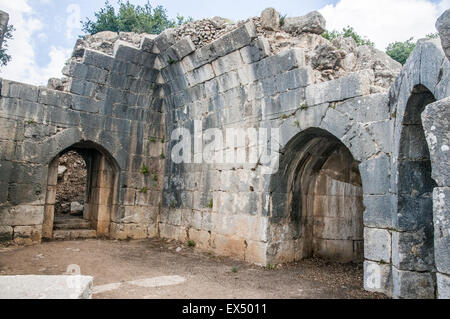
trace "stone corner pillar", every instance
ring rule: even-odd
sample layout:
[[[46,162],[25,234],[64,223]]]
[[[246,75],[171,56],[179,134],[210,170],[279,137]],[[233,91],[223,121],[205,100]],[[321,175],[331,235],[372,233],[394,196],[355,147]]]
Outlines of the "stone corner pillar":
[[[437,270],[436,276],[437,286],[437,298],[446,299],[450,299],[450,203],[450,173],[449,169],[450,143],[449,135],[450,103],[450,97],[448,97],[428,105],[422,115],[422,120],[430,152],[432,167],[432,177],[436,181],[437,185],[433,192],[433,211],[434,233],[434,248],[435,262]],[[450,10],[447,10],[447,16],[450,17]]]
[[[439,17],[436,23],[436,28],[439,32],[442,44],[442,46],[447,57],[450,61],[450,9],[448,9]]]

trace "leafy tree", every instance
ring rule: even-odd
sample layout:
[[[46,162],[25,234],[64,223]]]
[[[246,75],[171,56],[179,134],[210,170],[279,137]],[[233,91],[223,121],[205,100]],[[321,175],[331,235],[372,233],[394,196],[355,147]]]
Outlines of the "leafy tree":
[[[386,52],[389,56],[403,65],[405,64],[408,58],[412,52],[415,48],[416,44],[417,43],[413,41],[413,37],[403,42],[396,42],[389,44],[386,50]],[[438,38],[440,34],[436,33],[432,33],[425,36],[430,39]]]
[[[11,61],[12,57],[7,53],[8,49],[8,44],[7,42],[13,38],[13,34],[12,34],[15,29],[13,25],[8,25],[5,31],[4,37],[4,41],[1,49],[0,50],[0,67],[4,67],[5,66]]]
[[[339,37],[345,37],[343,38],[349,37],[353,38],[358,46],[365,45],[367,45],[373,47],[375,46],[375,44],[367,38],[360,35],[355,31],[353,27],[347,26],[348,27],[344,27],[342,31],[332,30],[334,31],[326,31],[321,35],[325,38],[331,41]]]
[[[402,64],[402,65],[406,63],[406,61],[411,53],[414,49],[417,43],[413,42],[413,38],[411,38],[403,42],[396,42],[389,44],[386,50],[386,53],[393,59]]]
[[[95,18],[93,21],[86,17],[87,21],[82,21],[82,30],[88,34],[93,34],[104,31],[158,34],[166,29],[189,22],[193,21],[192,17],[186,18],[182,16],[177,16],[176,20],[169,19],[166,9],[162,6],[157,6],[153,8],[148,1],[142,6],[138,5],[134,5],[127,1],[118,0],[118,11],[111,5],[109,1],[106,1],[104,7],[95,13]]]

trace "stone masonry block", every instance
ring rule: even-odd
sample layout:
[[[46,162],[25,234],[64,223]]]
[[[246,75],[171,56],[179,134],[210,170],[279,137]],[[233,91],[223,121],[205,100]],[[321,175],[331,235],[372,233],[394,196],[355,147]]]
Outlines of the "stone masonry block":
[[[393,297],[397,299],[435,299],[435,283],[431,273],[424,273],[405,271],[399,270],[394,266],[392,270],[393,276]]]
[[[384,155],[362,162],[359,167],[361,176],[363,181],[363,186],[364,194],[377,195],[383,195],[389,192],[390,183],[389,172],[390,163],[388,157]]]
[[[439,272],[441,272],[450,275],[450,199],[450,188],[446,187],[447,188],[435,188],[433,193],[434,213],[434,245],[436,266]]]
[[[19,98],[28,101],[33,102],[37,102],[39,90],[38,87],[30,85],[20,83],[6,80],[2,80],[1,92],[1,96],[6,97],[15,98]]]
[[[374,74],[372,70],[362,70],[364,71],[359,71],[338,79],[309,86],[306,91],[307,104],[311,106],[327,102],[331,102],[342,101],[347,99],[370,94],[370,88],[374,80]]]
[[[267,39],[261,37],[253,41],[251,44],[240,49],[240,53],[244,62],[247,64],[250,64],[259,61],[264,58],[265,58],[270,55],[271,50],[270,45]]]
[[[365,258],[372,261],[390,263],[391,257],[391,235],[389,231],[381,229],[370,228],[364,227],[364,250]]]
[[[375,292],[383,293],[389,296],[393,295],[392,294],[392,276],[391,265],[387,264],[382,264],[370,261],[364,261],[364,289],[368,291]]]
[[[393,223],[394,205],[395,197],[388,195],[365,195],[363,199],[364,205],[366,209],[363,215],[364,219],[364,224],[366,227],[381,228],[392,228]]]
[[[174,46],[171,46],[169,50],[173,52],[175,56],[177,61],[180,61],[181,59],[195,51],[195,46],[190,37],[184,37],[173,45]]]
[[[437,278],[437,298],[440,299],[450,299],[450,276],[444,274],[438,273],[436,274]]]

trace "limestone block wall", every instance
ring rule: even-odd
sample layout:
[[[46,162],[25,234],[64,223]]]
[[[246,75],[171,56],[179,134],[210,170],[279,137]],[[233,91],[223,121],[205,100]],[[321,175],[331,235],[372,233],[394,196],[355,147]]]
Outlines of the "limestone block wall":
[[[227,128],[276,128],[280,130],[279,138],[273,141],[269,138],[261,144],[277,144],[281,154],[293,153],[286,163],[298,156],[301,148],[290,150],[289,142],[311,129],[306,139],[321,137],[332,140],[332,145],[341,143],[359,164],[365,198],[369,203],[363,216],[367,225],[378,218],[378,210],[371,203],[389,194],[389,161],[391,150],[389,140],[394,121],[388,109],[388,96],[384,93],[370,94],[375,77],[371,70],[359,71],[329,82],[316,83],[302,49],[296,47],[271,56],[263,38],[258,38],[250,22],[227,35],[196,51],[188,50],[182,55],[176,56],[179,47],[192,47],[187,39],[177,42],[164,43],[160,56],[167,108],[166,131],[168,136],[175,128],[183,127],[194,134],[196,129],[195,120],[201,121],[201,129],[218,128],[225,137]],[[301,236],[295,233],[291,218],[301,219],[300,215],[292,216],[289,197],[288,182],[282,159],[279,173],[272,175],[264,174],[262,166],[256,162],[231,165],[183,164],[166,163],[166,178],[160,224],[160,236],[182,240],[193,239],[202,247],[260,264],[285,262],[305,257],[301,252]],[[245,148],[247,156],[256,145],[247,144]],[[351,239],[351,254],[358,249]],[[367,243],[376,247],[378,237]],[[357,241],[362,245],[362,227]],[[168,149],[168,153],[176,143],[172,141]],[[166,32],[165,39],[170,40],[170,33]]]
[[[448,112],[442,108],[450,93],[449,79],[450,65],[442,49],[439,39],[436,40],[419,41],[417,48],[411,55],[402,72],[391,89],[390,98],[390,110],[396,114],[396,119],[392,143],[393,147],[391,185],[393,217],[392,232],[392,262],[393,296],[404,298],[433,298],[444,291],[443,286],[445,281],[443,275],[438,275],[438,292],[435,291],[436,281],[436,265],[448,264],[448,246],[442,249],[442,243],[448,230],[443,230],[439,215],[449,215],[439,198],[445,184],[448,167],[448,155],[444,146],[448,142],[445,138],[448,134],[448,127],[444,129],[442,120]],[[434,113],[430,118],[432,108],[440,105],[442,113]],[[440,136],[439,145],[436,136]]]
[[[84,148],[92,166],[87,216],[97,228],[97,234],[119,239],[157,237],[195,242],[198,248],[265,266],[317,256],[343,262],[364,260],[364,288],[399,298],[445,298],[449,287],[448,212],[448,97],[450,93],[450,65],[438,40],[420,41],[390,90],[385,89],[397,71],[395,63],[380,52],[375,52],[382,66],[373,61],[353,72],[334,72],[332,76],[312,67],[317,59],[301,43],[311,41],[321,48],[323,39],[311,33],[296,44],[278,51],[250,20],[208,44],[195,46],[190,37],[180,37],[176,30],[170,29],[157,36],[143,36],[140,46],[117,40],[112,55],[78,47],[63,72],[68,78],[62,91],[1,80],[0,108],[0,239],[28,243],[51,236],[57,157],[71,148]],[[356,62],[357,51],[348,55]],[[372,52],[366,47],[357,52]],[[212,146],[211,141],[224,143]]]
[[[114,238],[142,238],[156,236],[164,168],[164,160],[161,156],[164,145],[164,117],[157,79],[158,71],[154,69],[155,54],[149,51],[154,43],[147,37],[138,49],[122,43],[117,43],[113,57],[91,50],[79,50],[63,71],[68,77],[68,85],[65,92],[5,80],[1,80],[0,115],[0,236],[2,240],[13,240],[20,243],[39,242],[44,228],[46,237],[51,237],[53,207],[56,188],[55,157],[73,147],[95,151],[100,156],[92,171],[92,178],[99,178],[92,185],[92,204],[98,208],[92,220],[103,223],[101,234]]]
[[[373,93],[374,75],[371,70],[362,70],[329,82],[317,82],[305,60],[302,48],[293,48],[272,56],[263,38],[258,38],[250,22],[224,37],[196,51],[187,38],[175,43],[168,32],[161,36],[166,40],[160,50],[160,62],[167,108],[166,135],[181,127],[192,133],[191,147],[202,130],[216,128],[225,136],[227,128],[278,128],[279,135],[276,141],[280,164],[277,174],[265,175],[259,162],[230,165],[195,163],[196,149],[191,164],[167,162],[159,232],[162,237],[196,241],[200,247],[263,265],[290,261],[310,256],[325,241],[323,255],[354,257],[364,249],[365,289],[386,293],[399,298],[434,297],[434,261],[431,210],[431,192],[434,186],[430,178],[419,192],[420,200],[404,200],[405,191],[397,188],[398,179],[404,179],[404,185],[417,182],[431,170],[430,157],[426,155],[426,149],[416,150],[400,149],[402,135],[407,137],[407,145],[417,145],[426,140],[419,118],[426,104],[448,96],[448,68],[438,41],[422,41],[389,93]],[[342,146],[358,165],[352,171],[362,186],[361,192],[352,193],[363,203],[354,202],[364,226],[364,237],[338,237],[345,234],[344,227],[338,227],[333,237],[323,220],[311,218],[323,208],[317,198],[334,195],[332,191],[321,193],[315,170],[327,161],[319,160],[309,163],[308,156],[329,159]],[[417,122],[404,120],[407,101],[421,87],[432,87],[433,100],[426,94],[412,112]],[[357,215],[347,227],[360,234]],[[415,169],[418,173],[415,180],[404,176]],[[253,146],[247,141],[245,148],[248,157]],[[402,222],[416,224],[411,229],[403,228]],[[178,141],[176,137],[168,146],[169,153]],[[338,196],[351,198],[351,190]],[[410,210],[413,215],[405,218],[404,212]],[[269,138],[261,144],[272,145]],[[400,163],[414,166],[399,168]],[[411,136],[403,132],[419,132]]]
[[[450,113],[450,100],[448,97],[437,102],[428,105],[422,115],[423,125],[425,130],[430,151],[433,170],[432,175],[437,184],[433,191],[434,254],[436,265],[437,297],[443,299],[450,299],[450,282],[450,235],[449,231],[450,223],[450,201],[449,181],[450,182],[448,167],[449,163],[449,158],[448,154],[450,141],[448,132]]]

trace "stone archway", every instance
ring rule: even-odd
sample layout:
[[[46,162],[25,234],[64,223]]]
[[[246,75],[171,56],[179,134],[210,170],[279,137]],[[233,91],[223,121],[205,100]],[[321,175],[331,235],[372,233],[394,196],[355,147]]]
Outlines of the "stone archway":
[[[280,171],[272,177],[271,184],[272,205],[271,230],[273,243],[269,252],[277,263],[302,259],[314,256],[338,262],[363,262],[363,194],[361,178],[358,167],[358,163],[344,144],[331,134],[324,130],[318,129],[309,129],[294,137],[286,146],[280,160]]]
[[[58,165],[60,156],[68,151],[75,150],[82,155],[86,163],[87,168],[86,199],[83,215],[84,220],[88,221],[92,230],[95,230],[96,237],[109,237],[111,218],[114,214],[117,207],[119,167],[117,163],[111,155],[103,148],[95,143],[86,141],[75,144],[59,153],[50,163],[48,172],[46,200],[43,227],[43,238],[50,239],[54,237],[53,234],[55,210],[55,203],[58,174]]]
[[[421,115],[427,105],[436,101],[433,95],[424,85],[417,85],[413,90],[407,103],[402,122],[399,147],[397,182],[398,209],[395,218],[395,226],[396,230],[393,234],[393,263],[395,268],[394,279],[397,283],[394,287],[394,297],[413,297],[429,295],[434,297],[434,284],[430,273],[435,272],[434,249],[433,198],[433,189],[437,186],[432,177],[432,169],[429,150],[422,124]],[[422,292],[417,291],[417,287],[411,284],[413,281],[424,281]]]

